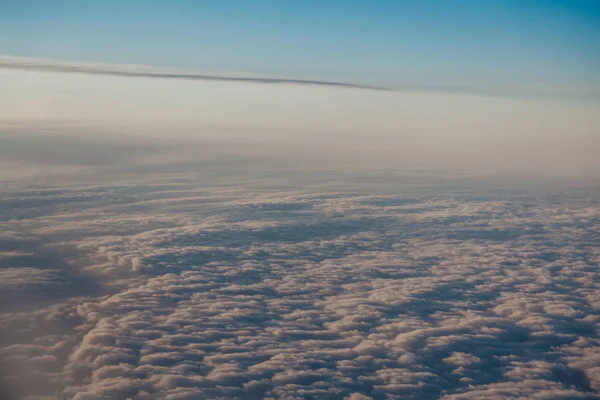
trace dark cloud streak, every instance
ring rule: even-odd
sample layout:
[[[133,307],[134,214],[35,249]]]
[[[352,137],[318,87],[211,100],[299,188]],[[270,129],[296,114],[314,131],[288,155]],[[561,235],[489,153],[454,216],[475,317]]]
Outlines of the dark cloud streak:
[[[282,84],[319,86],[325,87],[412,93],[440,93],[470,95],[492,97],[543,98],[552,97],[579,98],[592,100],[600,98],[600,93],[594,88],[546,88],[534,85],[529,87],[522,84],[515,85],[510,83],[499,85],[492,84],[432,83],[423,82],[411,83],[405,82],[384,86],[369,85],[347,82],[321,80],[275,77],[245,76],[230,76],[190,72],[176,72],[165,70],[158,70],[149,65],[138,66],[134,65],[93,63],[6,56],[0,55],[0,68],[27,71],[85,74],[139,78],[155,78],[206,81],[239,82],[280,85]]]
[[[132,70],[130,66],[99,64],[92,64],[69,62],[59,62],[50,60],[25,59],[0,56],[0,68],[48,72],[90,74],[129,77],[173,79],[213,81],[238,82],[269,84],[280,84],[309,85],[344,88],[375,90],[392,90],[387,88],[342,82],[287,78],[226,76],[196,73],[173,73],[150,70],[140,71]]]

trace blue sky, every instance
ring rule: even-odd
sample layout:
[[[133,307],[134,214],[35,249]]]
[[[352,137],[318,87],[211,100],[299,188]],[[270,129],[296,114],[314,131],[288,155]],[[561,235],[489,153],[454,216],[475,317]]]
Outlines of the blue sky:
[[[151,1],[22,0],[2,3],[0,9],[0,54],[84,61],[145,64],[202,69],[213,72],[238,72],[302,78],[339,80],[387,86],[430,83],[441,84],[550,85],[576,91],[600,85],[600,1],[538,0],[457,1],[345,0],[253,0],[193,1],[189,0]]]

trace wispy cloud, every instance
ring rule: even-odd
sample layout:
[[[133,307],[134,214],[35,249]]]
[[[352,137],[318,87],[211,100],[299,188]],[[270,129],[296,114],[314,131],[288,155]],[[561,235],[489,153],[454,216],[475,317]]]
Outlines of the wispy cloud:
[[[312,85],[347,88],[377,90],[391,90],[387,88],[343,82],[273,77],[241,76],[230,76],[191,72],[180,72],[165,70],[160,70],[150,66],[138,65],[91,63],[31,58],[4,56],[0,56],[0,68],[67,73],[75,73],[132,77],[178,79],[216,81],[246,82],[268,84],[281,84]]]
[[[251,74],[239,75],[226,75],[205,73],[196,71],[183,71],[175,69],[158,68],[148,65],[96,63],[35,58],[0,55],[0,68],[8,69],[68,73],[90,74],[129,77],[175,79],[210,81],[243,82],[265,84],[307,85],[342,88],[400,92],[443,93],[495,97],[546,98],[565,98],[600,101],[600,88],[596,86],[582,87],[558,86],[551,83],[529,82],[474,82],[470,83],[458,82],[411,82],[409,78],[393,84],[377,86],[350,82],[263,76],[256,76]]]

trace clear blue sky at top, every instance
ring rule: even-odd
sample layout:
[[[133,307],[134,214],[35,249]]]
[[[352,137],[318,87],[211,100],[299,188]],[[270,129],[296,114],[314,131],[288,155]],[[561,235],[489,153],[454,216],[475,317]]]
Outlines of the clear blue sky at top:
[[[128,1],[106,0],[15,0],[0,2],[0,54],[113,63],[132,63],[197,68],[212,71],[231,71],[319,79],[349,80],[359,83],[390,85],[415,82],[506,82],[516,84],[533,81],[582,86],[600,83],[600,1],[594,0],[436,0],[403,1],[399,0],[212,0]]]

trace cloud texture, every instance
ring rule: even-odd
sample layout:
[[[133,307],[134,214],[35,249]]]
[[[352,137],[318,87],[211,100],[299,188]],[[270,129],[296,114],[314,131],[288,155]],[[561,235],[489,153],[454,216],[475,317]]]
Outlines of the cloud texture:
[[[353,399],[594,399],[600,392],[600,278],[598,274],[600,217],[596,190],[562,193],[527,190],[501,193],[448,190],[434,195],[416,188],[375,195],[350,187],[297,185],[293,188],[253,181],[225,184],[172,176],[167,180],[104,185],[39,187],[11,185],[0,202],[0,293],[12,294],[1,303],[12,305],[0,313],[3,390],[17,398],[38,399]]]

